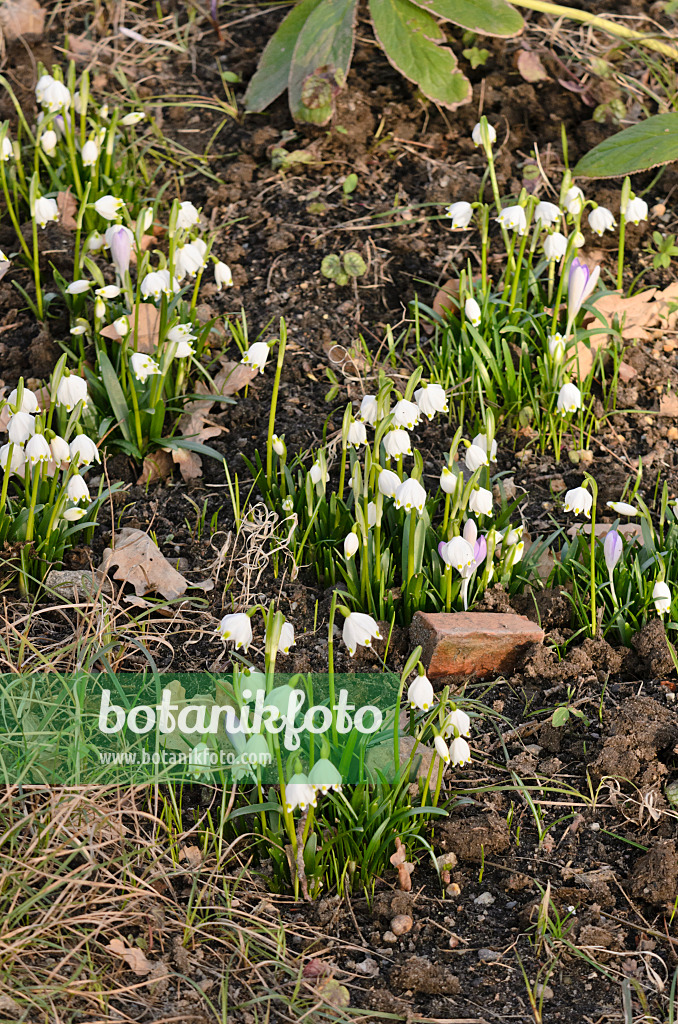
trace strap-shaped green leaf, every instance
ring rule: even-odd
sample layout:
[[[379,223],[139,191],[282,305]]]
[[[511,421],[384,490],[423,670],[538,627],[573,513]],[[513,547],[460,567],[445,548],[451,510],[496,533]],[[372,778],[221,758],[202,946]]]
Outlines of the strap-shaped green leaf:
[[[574,168],[574,175],[595,178],[608,178],[624,176],[678,160],[678,113],[667,113],[653,116],[616,134],[602,142],[583,157]]]
[[[375,34],[392,66],[420,88],[427,97],[440,105],[452,110],[469,101],[472,95],[470,82],[457,68],[455,55],[449,48],[436,45],[436,41],[445,37],[433,16],[407,0],[369,0],[369,7]]]
[[[306,20],[323,0],[301,0],[287,15],[265,48],[255,74],[249,84],[244,100],[246,110],[253,112],[261,112],[287,88],[292,58],[297,39]]]
[[[306,20],[300,32],[293,54],[288,81],[290,110],[296,119],[321,125],[327,123],[332,116],[334,95],[345,83],[353,52],[357,0],[322,0]]]
[[[489,36],[511,37],[520,34],[524,25],[523,18],[516,9],[504,0],[413,0],[420,6],[443,20],[452,22],[474,33]]]

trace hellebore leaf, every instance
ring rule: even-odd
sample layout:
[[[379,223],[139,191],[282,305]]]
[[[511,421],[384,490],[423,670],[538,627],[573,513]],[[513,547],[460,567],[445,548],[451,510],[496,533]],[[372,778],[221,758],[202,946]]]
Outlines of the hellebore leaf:
[[[616,134],[605,140],[584,156],[575,167],[573,173],[576,177],[609,178],[625,176],[678,160],[678,112],[655,115]]]
[[[446,39],[434,16],[407,0],[369,0],[369,8],[376,37],[393,67],[418,86],[422,93],[433,101],[448,109],[453,110],[471,99],[471,83],[458,69],[455,55],[449,48],[436,45]]]
[[[507,37],[516,36],[522,31],[524,24],[523,19],[517,10],[504,0],[425,0],[416,4],[439,18],[455,23],[470,31],[481,35]]]
[[[290,110],[295,119],[321,125],[326,123],[332,115],[334,95],[344,86],[353,54],[357,0],[324,0],[312,12],[304,23],[297,40],[290,68],[288,85]]]
[[[290,69],[296,41],[308,17],[322,0],[301,0],[287,15],[265,48],[255,74],[249,84],[244,100],[246,110],[252,112],[261,112],[284,91],[288,84]]]

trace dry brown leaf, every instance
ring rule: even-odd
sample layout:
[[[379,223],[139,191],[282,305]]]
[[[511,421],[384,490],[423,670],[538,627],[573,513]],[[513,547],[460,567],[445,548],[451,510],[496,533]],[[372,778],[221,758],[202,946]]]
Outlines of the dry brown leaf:
[[[661,396],[659,409],[660,415],[674,418],[678,416],[678,395],[674,392],[670,392]]]
[[[123,959],[131,970],[138,976],[144,976],[153,971],[156,966],[156,962],[148,960],[143,950],[135,946],[131,947],[126,945],[125,941],[115,938],[110,940],[106,948],[114,955]]]
[[[137,309],[134,314],[125,314],[125,318],[129,324],[131,333],[130,340],[131,345],[136,351],[147,354],[153,354],[158,343],[160,324],[160,311],[153,303],[139,303]],[[105,337],[111,340],[120,341],[121,337],[112,323],[99,332]]]
[[[202,460],[198,453],[185,449],[173,449],[171,453],[173,463],[178,464],[182,478],[185,482],[202,477]]]
[[[105,548],[101,569],[106,572],[113,566],[117,566],[114,579],[130,583],[134,586],[136,595],[141,597],[150,590],[156,591],[168,600],[182,596],[186,591],[188,584],[185,578],[173,568],[157,546],[147,534],[139,530],[126,527],[117,536],[115,548]]]
[[[252,381],[255,377],[258,371],[242,363],[230,360],[223,363],[221,368],[214,378],[214,382],[217,390],[216,393],[227,396],[232,395]]]
[[[190,868],[197,869],[202,863],[203,857],[200,849],[197,845],[187,846],[181,848],[179,856],[179,860],[187,863]]]
[[[546,71],[538,54],[532,51],[526,50],[520,50],[517,57],[517,67],[520,74],[523,79],[528,82],[533,83],[550,80],[550,77]]]
[[[446,314],[454,311],[458,309],[459,283],[459,279],[450,279],[445,282],[437,293],[433,301],[432,308],[440,317],[445,318]]]
[[[69,56],[73,58],[77,61],[88,61],[94,57],[101,57],[107,54],[110,55],[111,51],[108,41],[101,39],[97,40],[93,40],[82,34],[70,34],[68,37],[68,44]]]
[[[142,466],[142,472],[136,484],[142,486],[148,484],[166,480],[171,474],[173,466],[173,461],[169,452],[165,450],[158,450],[146,456]]]
[[[72,195],[69,188],[67,191],[57,193],[56,200],[59,212],[61,225],[65,230],[74,231],[77,229],[77,225],[76,216],[78,212],[78,206],[76,198]]]
[[[655,300],[657,289],[651,288],[627,298],[616,292],[597,299],[594,307],[601,315],[587,317],[585,324],[587,329],[606,328],[615,318],[618,320],[622,336],[626,341],[650,340],[652,336],[646,329],[658,325],[663,303]],[[599,344],[607,344],[608,336],[602,333],[593,337],[600,340]]]
[[[5,0],[0,6],[0,28],[6,40],[11,41],[21,37],[42,35],[45,18],[45,12],[36,0]]]

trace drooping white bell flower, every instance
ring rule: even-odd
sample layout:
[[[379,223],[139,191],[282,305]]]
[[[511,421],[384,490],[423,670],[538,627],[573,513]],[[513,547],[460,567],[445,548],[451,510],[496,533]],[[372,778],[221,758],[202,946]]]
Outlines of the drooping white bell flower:
[[[179,208],[177,218],[177,228],[187,230],[199,224],[200,220],[200,215],[198,210],[192,202],[188,201],[184,201],[179,204]]]
[[[355,555],[359,547],[359,539],[355,532],[353,531],[346,535],[343,546],[344,556],[347,560]]]
[[[576,411],[581,408],[582,402],[582,397],[579,388],[570,381],[561,387],[557,401],[557,409],[563,416]]]
[[[560,332],[555,332],[554,334],[548,335],[547,340],[549,354],[554,361],[558,363],[562,361],[564,357],[566,349],[565,337]]]
[[[81,156],[84,167],[94,167],[96,164],[99,157],[100,149],[98,142],[91,138],[90,140],[86,141],[81,150]]]
[[[323,794],[327,794],[330,790],[341,791],[343,780],[337,768],[326,758],[321,758],[315,762],[308,775],[308,782],[313,786],[314,790],[319,791]]]
[[[488,448],[487,435],[483,433],[478,433],[472,440],[472,444],[481,447],[488,455]],[[490,462],[497,462],[497,441],[493,438],[489,455]]]
[[[60,466],[64,463],[68,464],[71,460],[71,455],[69,446],[65,439],[57,435],[50,441],[51,457],[57,466]]]
[[[87,408],[88,398],[88,394],[87,383],[85,379],[70,372],[70,375],[62,377],[57,388],[56,400],[57,406],[65,406],[67,412],[72,411],[81,401],[83,404],[83,408]]]
[[[107,220],[114,220],[125,205],[122,199],[116,197],[110,194],[101,197],[93,204],[96,212],[102,217]]]
[[[250,617],[244,613],[232,613],[224,616],[221,621],[217,630],[220,636],[225,640],[233,642],[236,650],[241,649],[247,651],[253,639],[253,635]]]
[[[24,467],[26,460],[23,449],[16,444],[11,445],[12,451],[9,469],[10,474],[17,472]],[[9,457],[10,444],[5,444],[0,447],[0,467],[3,471],[7,471]]]
[[[482,128],[479,121],[474,127],[472,133],[472,140],[476,147],[483,143],[482,132]],[[494,127],[488,123],[487,126],[487,137],[490,145],[493,145],[496,141],[496,131]]]
[[[446,765],[450,763],[450,752],[447,744],[444,739],[440,734],[436,734],[434,740],[434,746],[436,752],[443,762]]]
[[[479,326],[481,322],[481,310],[477,301],[474,298],[470,297],[465,300],[464,312],[466,317],[473,326]]]
[[[85,434],[77,434],[71,441],[69,445],[71,460],[79,467],[83,465],[88,465],[94,462],[100,463],[100,453],[94,441]]]
[[[329,478],[328,470],[323,470],[320,461],[314,462],[309,471],[309,475],[313,484],[316,485],[321,484],[324,488]]]
[[[616,221],[611,211],[603,206],[597,206],[588,214],[588,223],[594,233],[601,237],[605,231],[612,231],[616,225]]]
[[[225,263],[221,261],[217,261],[214,266],[214,274],[217,291],[221,291],[224,288],[229,288],[233,287],[233,280],[232,273],[229,266]]]
[[[534,216],[536,221],[540,223],[542,227],[550,227],[559,222],[561,217],[561,210],[556,204],[546,201],[541,201],[536,205]]]
[[[663,581],[657,581],[653,588],[652,597],[655,604],[655,608],[658,614],[662,616],[670,610],[671,604],[671,593],[667,584]]]
[[[584,203],[584,195],[582,190],[577,186],[573,186],[569,188],[564,197],[563,202],[565,210],[573,216],[577,215],[583,209]]]
[[[145,353],[135,352],[130,357],[130,361],[133,372],[137,380],[143,383],[152,375],[159,374],[161,371],[159,366],[155,360]]]
[[[51,449],[46,439],[43,434],[35,434],[26,442],[24,450],[26,461],[33,465],[42,462],[49,462],[51,458]]]
[[[150,271],[142,280],[140,286],[141,295],[145,298],[153,297],[156,301],[161,297],[164,290],[164,279],[158,271]]]
[[[273,450],[278,457],[282,458],[286,456],[286,446],[283,438],[274,433],[271,438],[272,446]]]
[[[254,342],[247,350],[244,354],[241,361],[245,365],[249,366],[263,374],[265,366],[270,354],[270,348],[266,342]]]
[[[95,290],[95,294],[97,297],[107,301],[119,297],[121,290],[117,285],[106,285]]]
[[[419,423],[420,417],[420,411],[418,405],[414,402],[403,399],[398,401],[393,410],[393,421],[397,427],[412,429]]]
[[[131,328],[129,320],[126,316],[123,315],[115,320],[112,325],[120,338],[124,338],[129,332]]]
[[[641,220],[646,220],[648,217],[648,205],[645,200],[639,197],[632,197],[626,205],[626,209],[622,211],[627,221],[634,224],[639,224]]]
[[[551,262],[557,262],[565,256],[568,244],[567,239],[564,235],[557,231],[546,236],[543,242],[543,249],[545,257]]]
[[[465,456],[465,464],[468,470],[472,473],[484,466],[489,466],[489,462],[486,450],[479,445],[473,443],[466,449]]]
[[[37,196],[34,205],[33,217],[39,226],[44,229],[48,222],[57,222],[59,217],[59,210],[55,199],[50,198],[43,196]]]
[[[411,455],[412,453],[410,438],[408,432],[403,429],[398,428],[388,432],[385,436],[383,441],[386,454],[391,458],[398,459],[405,455]]]
[[[290,622],[285,621],[281,628],[279,643],[279,648],[284,654],[288,654],[291,647],[295,645],[294,627]]]
[[[43,75],[38,81],[35,92],[37,101],[47,112],[54,113],[58,111],[67,109],[71,106],[72,98],[70,92],[64,84],[50,75]]]
[[[343,640],[352,658],[358,646],[370,647],[373,639],[382,639],[377,623],[371,615],[358,612],[351,612],[345,619],[342,634]]]
[[[433,687],[426,675],[418,675],[410,684],[408,690],[407,698],[411,708],[427,711],[432,707],[435,699],[434,694]]]
[[[8,397],[7,402],[10,408],[16,410],[16,412],[21,412],[33,414],[39,410],[39,405],[37,397],[33,392],[24,386],[22,394],[22,398],[20,407],[17,406],[18,398],[18,389],[13,389]]]
[[[498,223],[510,230],[515,230],[521,236],[525,234],[527,230],[527,223],[525,209],[519,205],[515,205],[504,208],[496,219]]]
[[[48,157],[52,157],[55,154],[58,142],[58,137],[55,131],[50,129],[46,131],[41,135],[40,142],[41,148]]]
[[[194,241],[177,247],[175,255],[175,267],[177,278],[180,282],[187,275],[193,279],[200,270],[204,269],[206,262],[204,255],[206,248],[205,243],[200,238]]]
[[[469,499],[469,508],[477,515],[491,515],[492,511],[492,492],[485,488],[480,487],[472,490]]]
[[[86,483],[83,477],[79,474],[75,474],[68,479],[67,490],[67,495],[70,500],[76,504],[82,501],[90,502],[90,494]]]
[[[134,111],[127,114],[120,119],[120,125],[127,127],[134,126],[142,121],[146,116],[145,112],[141,111]]]
[[[456,737],[449,746],[450,755],[450,759],[453,766],[461,766],[471,762],[471,753],[470,748],[466,740],[461,737]]]
[[[628,503],[609,501],[605,504],[616,513],[620,515],[634,516],[638,515],[638,508]]]
[[[444,388],[438,383],[430,383],[428,384],[423,384],[421,388],[415,391],[414,398],[419,408],[421,414],[432,420],[437,413],[444,413],[448,412],[448,403],[446,394]]]
[[[82,294],[90,288],[92,284],[91,280],[81,278],[74,281],[69,284],[66,289],[67,294],[74,295]]]
[[[13,414],[10,418],[8,424],[8,433],[9,441],[15,444],[24,444],[35,432],[35,417],[31,414],[20,411]]]
[[[382,469],[378,478],[378,488],[381,494],[387,497],[393,497],[401,481],[398,475],[394,472],[386,469]]]
[[[365,423],[359,420],[353,420],[349,426],[347,436],[347,443],[357,448],[367,443],[367,437]]]
[[[297,807],[303,812],[309,807],[317,807],[317,802],[316,791],[309,781],[308,777],[302,773],[295,773],[285,787],[285,800],[287,813],[292,813]]]
[[[460,572],[466,567],[474,565],[474,552],[472,546],[462,537],[458,536],[445,543],[439,544],[439,552],[446,565],[451,566]]]
[[[463,229],[467,228],[471,221],[473,216],[473,207],[467,202],[463,201],[459,201],[449,205],[446,209],[446,214],[450,217],[452,229]]]
[[[376,396],[372,395],[364,395],[362,398],[358,418],[371,425],[375,425],[378,415],[378,402]]]
[[[457,486],[458,477],[446,464],[441,471],[440,482],[440,486],[443,492],[447,494],[452,494]]]
[[[12,143],[9,137],[5,135],[0,146],[0,159],[4,162],[8,161],[13,155],[13,150]]]
[[[470,737],[470,719],[468,715],[458,707],[454,710],[449,712],[446,717],[443,726],[443,734],[446,738],[453,737],[456,729],[459,736],[466,737]]]
[[[565,512],[572,512],[576,515],[582,514],[589,519],[593,500],[591,493],[586,489],[582,487],[577,487],[567,491],[565,496],[564,509]]]
[[[377,515],[376,503],[372,501],[368,503],[367,512],[367,519],[368,527],[371,528],[376,525]]]
[[[64,510],[62,514],[62,518],[70,522],[78,521],[88,514],[89,509],[74,506]]]
[[[401,482],[396,489],[394,498],[396,508],[403,508],[408,512],[416,509],[419,514],[423,512],[427,496],[424,488],[418,480],[410,478]]]

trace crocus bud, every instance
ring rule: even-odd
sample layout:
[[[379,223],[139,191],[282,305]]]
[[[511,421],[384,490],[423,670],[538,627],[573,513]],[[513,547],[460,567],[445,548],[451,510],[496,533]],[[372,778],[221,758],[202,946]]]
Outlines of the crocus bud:
[[[120,224],[116,224],[108,228],[105,233],[106,242],[110,249],[112,261],[118,272],[120,277],[124,277],[129,268],[134,236],[131,230],[125,226]]]
[[[615,530],[609,530],[605,538],[604,545],[604,556],[609,575],[611,576],[615,567],[621,556],[623,548],[622,539],[619,533]]]

